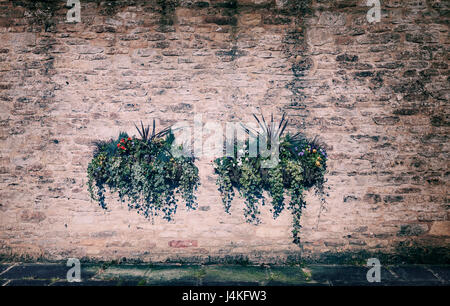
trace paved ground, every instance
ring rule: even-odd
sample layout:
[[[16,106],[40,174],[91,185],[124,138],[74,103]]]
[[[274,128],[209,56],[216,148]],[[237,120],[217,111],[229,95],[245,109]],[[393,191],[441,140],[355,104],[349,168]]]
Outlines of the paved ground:
[[[368,283],[366,276],[369,267],[338,265],[274,266],[206,265],[133,265],[81,264],[81,283],[69,283],[66,279],[67,271],[71,268],[62,263],[1,263],[0,268],[0,285],[5,286],[102,286],[171,285],[202,286],[240,285],[255,286],[265,285],[274,286],[278,285],[309,286],[313,285],[326,286],[356,285],[401,286],[450,286],[450,266],[436,265],[407,265],[383,266],[381,270],[381,283]]]

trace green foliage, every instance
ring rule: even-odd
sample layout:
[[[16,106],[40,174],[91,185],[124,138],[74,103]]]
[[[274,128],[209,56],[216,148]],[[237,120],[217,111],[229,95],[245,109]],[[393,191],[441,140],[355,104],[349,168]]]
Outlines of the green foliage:
[[[153,124],[153,133],[149,134],[149,128],[144,128],[141,122],[142,130],[138,130],[142,138],[129,137],[126,133],[120,133],[119,138],[95,143],[96,147],[93,158],[88,166],[88,190],[93,200],[97,201],[102,208],[107,209],[105,198],[106,187],[113,192],[117,192],[122,202],[128,202],[128,207],[147,217],[162,215],[164,219],[171,220],[177,208],[177,194],[181,197],[188,208],[195,209],[197,205],[194,193],[199,185],[198,169],[194,164],[194,157],[174,157],[171,153],[171,148],[175,136],[167,129],[156,134]]]
[[[221,194],[225,210],[228,214],[236,189],[245,201],[244,215],[248,223],[259,224],[259,203],[265,204],[264,191],[268,193],[271,198],[271,212],[276,219],[285,207],[285,197],[289,198],[287,209],[291,210],[293,227],[292,232],[294,243],[299,244],[299,233],[301,226],[300,221],[302,210],[306,205],[304,198],[304,192],[314,187],[318,196],[324,201],[323,187],[325,180],[327,154],[325,150],[316,139],[309,140],[300,133],[282,136],[287,123],[284,116],[278,126],[272,120],[266,123],[264,117],[260,120],[255,116],[262,131],[254,131],[246,129],[248,134],[254,136],[253,141],[260,139],[279,139],[278,154],[279,158],[273,167],[264,168],[263,164],[269,160],[271,156],[265,157],[259,151],[255,158],[251,156],[249,150],[251,137],[242,144],[234,143],[234,156],[228,156],[215,159],[214,164],[218,188]],[[274,145],[267,141],[269,145]]]

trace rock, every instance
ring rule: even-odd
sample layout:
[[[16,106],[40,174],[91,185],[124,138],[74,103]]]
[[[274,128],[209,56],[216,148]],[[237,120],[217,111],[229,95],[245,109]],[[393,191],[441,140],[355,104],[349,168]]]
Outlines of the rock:
[[[398,230],[397,236],[418,236],[426,233],[428,230],[429,229],[427,225],[425,224],[409,224],[405,225],[401,225],[401,228],[399,232]]]
[[[429,234],[435,236],[442,236],[446,237],[450,236],[450,221],[436,221],[432,223],[431,228]]]
[[[171,240],[170,242],[169,240],[168,246],[174,248],[182,248],[193,247],[197,247],[198,245],[198,244],[197,240]]]
[[[21,214],[20,219],[25,222],[38,223],[39,223],[46,219],[46,215],[42,212],[38,211],[24,210]]]

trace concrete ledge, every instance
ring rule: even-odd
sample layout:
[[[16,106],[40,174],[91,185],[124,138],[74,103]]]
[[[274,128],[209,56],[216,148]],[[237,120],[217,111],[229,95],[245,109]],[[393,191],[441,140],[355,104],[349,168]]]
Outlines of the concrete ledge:
[[[151,265],[145,264],[137,265],[123,264],[106,266],[99,264],[81,264],[81,282],[67,283],[66,275],[69,268],[60,264],[18,263],[5,263],[0,266],[0,285],[5,286],[149,286],[290,286],[341,286],[345,285],[368,286],[450,286],[450,265],[394,265],[381,267],[381,283],[368,283],[366,275],[370,268],[364,266],[350,265],[305,265],[281,266],[261,265],[257,266],[249,265]]]

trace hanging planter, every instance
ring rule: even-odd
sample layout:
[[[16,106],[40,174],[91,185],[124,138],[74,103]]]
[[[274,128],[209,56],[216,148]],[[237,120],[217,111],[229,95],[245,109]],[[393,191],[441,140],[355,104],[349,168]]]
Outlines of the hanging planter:
[[[245,201],[244,215],[248,223],[260,224],[259,213],[259,203],[265,204],[264,191],[268,193],[271,199],[273,217],[277,218],[285,207],[285,197],[289,197],[288,208],[292,214],[292,227],[293,243],[299,244],[300,219],[303,209],[306,205],[304,198],[304,192],[314,187],[323,202],[324,201],[323,190],[325,178],[327,155],[325,150],[316,139],[308,139],[300,133],[292,135],[288,133],[283,137],[283,133],[289,121],[283,116],[279,124],[275,125],[273,118],[267,124],[263,115],[261,119],[254,115],[260,129],[257,131],[244,127],[250,137],[240,146],[234,141],[234,156],[230,156],[218,158],[214,161],[215,172],[218,176],[216,182],[222,197],[222,201],[226,212],[228,213],[236,190]],[[276,163],[266,166],[272,156],[263,157],[259,145],[261,139],[265,139],[269,149],[273,147],[272,154],[277,153]],[[253,146],[258,148],[258,154],[252,158],[249,149]],[[280,140],[277,144],[270,142],[274,139]]]
[[[141,124],[141,128],[136,127],[141,138],[130,137],[125,133],[120,133],[119,138],[106,141],[95,142],[96,147],[93,158],[88,166],[88,190],[92,199],[98,202],[103,209],[107,209],[105,198],[106,186],[112,193],[117,192],[121,202],[127,202],[130,209],[134,209],[146,217],[161,216],[165,219],[171,220],[176,211],[178,202],[177,195],[181,197],[189,209],[195,209],[197,205],[194,193],[199,185],[198,168],[194,165],[194,157],[174,157],[171,153],[171,147],[175,138],[169,127],[157,133],[155,133],[155,121],[153,121],[153,129],[151,133],[149,126],[145,127]]]

